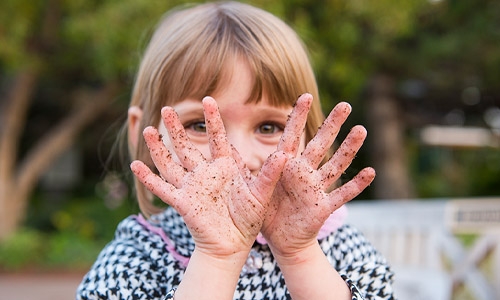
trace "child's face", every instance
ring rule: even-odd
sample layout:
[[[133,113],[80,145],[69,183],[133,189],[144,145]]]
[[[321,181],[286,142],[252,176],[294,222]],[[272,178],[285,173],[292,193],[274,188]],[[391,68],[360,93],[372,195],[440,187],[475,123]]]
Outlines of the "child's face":
[[[292,107],[277,107],[269,105],[267,100],[264,96],[259,103],[245,103],[249,96],[252,86],[252,78],[249,67],[243,61],[237,61],[234,65],[232,76],[228,85],[212,96],[217,102],[229,142],[236,148],[246,165],[253,174],[257,173],[268,156],[275,151],[281,136]],[[201,99],[185,99],[172,106],[178,114],[180,120],[184,126],[187,134],[194,145],[201,151],[205,158],[210,159],[210,154],[207,135],[205,129],[205,124]],[[162,121],[158,128],[163,137],[164,143],[171,152],[175,156],[167,131]],[[303,134],[299,153],[305,148],[305,138]]]

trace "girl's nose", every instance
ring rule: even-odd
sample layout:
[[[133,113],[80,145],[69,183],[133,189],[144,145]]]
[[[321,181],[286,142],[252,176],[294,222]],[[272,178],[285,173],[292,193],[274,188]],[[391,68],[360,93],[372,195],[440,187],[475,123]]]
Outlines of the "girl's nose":
[[[254,174],[258,173],[264,161],[262,157],[266,158],[268,156],[263,154],[261,149],[256,145],[252,143],[252,139],[247,136],[234,136],[228,135],[228,139],[230,144],[235,147],[242,159],[248,169]]]

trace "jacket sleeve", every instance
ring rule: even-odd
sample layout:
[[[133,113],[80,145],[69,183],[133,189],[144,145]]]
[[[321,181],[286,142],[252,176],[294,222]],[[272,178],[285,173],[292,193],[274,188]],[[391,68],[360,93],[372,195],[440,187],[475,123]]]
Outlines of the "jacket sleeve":
[[[174,285],[180,281],[178,272],[170,272],[175,269],[173,265],[166,265],[167,260],[164,256],[166,251],[162,251],[161,247],[155,247],[155,243],[162,243],[154,240],[158,237],[150,236],[133,218],[128,218],[119,225],[114,238],[101,252],[90,270],[84,277],[77,290],[76,299],[162,299]]]
[[[333,234],[326,238],[320,241],[320,245],[332,264],[337,270],[351,290],[352,300],[367,299],[374,299],[378,300],[395,299],[392,286],[394,275],[386,260],[366,239],[358,230],[348,225],[344,225]]]

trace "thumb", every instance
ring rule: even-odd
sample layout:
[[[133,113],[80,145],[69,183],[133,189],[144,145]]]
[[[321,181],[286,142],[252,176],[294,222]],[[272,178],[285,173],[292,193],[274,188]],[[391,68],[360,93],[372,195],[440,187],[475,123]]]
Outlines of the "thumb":
[[[287,155],[282,151],[277,151],[270,155],[264,163],[259,173],[253,181],[252,183],[251,190],[254,195],[258,195],[260,199],[266,199],[267,202],[271,197],[274,191],[274,189],[281,176],[284,167],[287,161]]]

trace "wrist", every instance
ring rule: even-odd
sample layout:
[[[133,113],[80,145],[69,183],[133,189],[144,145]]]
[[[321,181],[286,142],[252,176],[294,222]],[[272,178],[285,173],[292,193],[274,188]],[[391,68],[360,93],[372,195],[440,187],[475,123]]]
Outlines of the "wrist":
[[[282,272],[293,299],[351,299],[350,291],[347,285],[336,270],[330,263],[316,240],[294,252],[278,253],[275,258]]]
[[[287,249],[287,251],[282,251],[275,248],[271,245],[270,246],[271,251],[278,264],[280,265],[280,268],[289,267],[299,266],[302,264],[308,264],[313,261],[319,258],[324,257],[324,255],[318,243],[315,239],[308,244],[303,246],[299,249]]]
[[[190,262],[194,259],[196,263],[197,262],[205,264],[209,267],[222,272],[227,272],[242,268],[248,256],[250,249],[243,251],[233,252],[235,253],[221,255],[217,253],[209,253],[205,251],[195,248],[191,257]]]
[[[248,253],[240,252],[225,256],[215,256],[195,249],[191,257],[187,268],[182,280],[175,293],[175,300],[190,299],[232,299],[242,268],[247,258]]]

